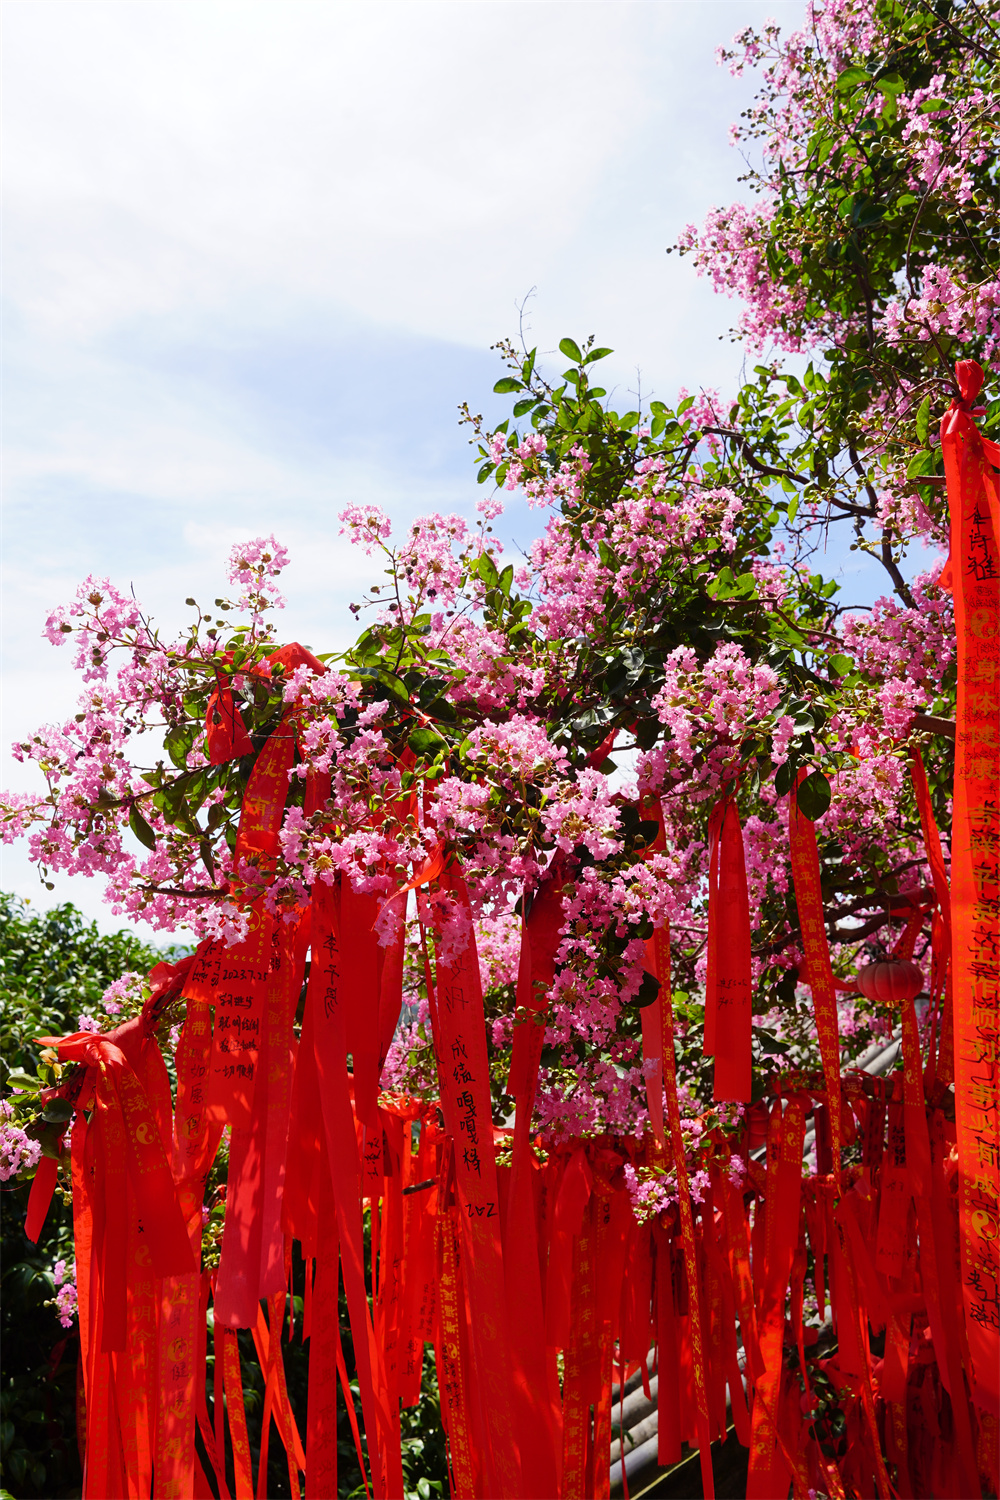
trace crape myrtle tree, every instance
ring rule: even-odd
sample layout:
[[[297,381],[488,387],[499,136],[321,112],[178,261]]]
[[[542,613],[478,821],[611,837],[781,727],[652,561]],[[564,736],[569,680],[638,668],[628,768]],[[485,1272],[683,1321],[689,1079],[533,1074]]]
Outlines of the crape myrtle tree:
[[[75,717],[25,738],[14,754],[38,764],[43,790],[5,798],[6,837],[26,836],[44,879],[79,871],[102,878],[112,910],[164,929],[236,938],[258,888],[270,910],[291,910],[316,882],[343,880],[388,897],[442,839],[459,857],[469,886],[486,998],[496,1118],[505,1118],[521,913],[554,860],[568,881],[535,1115],[545,1138],[599,1131],[641,1135],[647,1122],[639,1011],[656,993],[642,956],[653,925],[670,920],[681,1087],[694,1195],[700,1192],[698,1139],[711,1126],[736,1127],[742,1106],[714,1106],[700,1043],[706,957],[707,819],[724,788],[735,793],[744,832],[754,942],[756,1098],[775,1069],[819,1065],[788,864],[788,794],[793,787],[819,838],[826,920],[837,974],[846,985],[930,883],[906,758],[915,737],[923,751],[939,826],[949,828],[956,659],[950,594],[941,586],[948,513],[935,426],[953,396],[956,357],[998,366],[996,20],[976,3],[832,0],[809,7],[801,32],[746,31],[723,57],[734,70],[761,69],[761,93],[734,132],[748,162],[744,200],[680,234],[677,250],[739,303],[736,336],[759,363],[734,394],[704,391],[617,412],[599,382],[605,347],[564,338],[557,358],[501,343],[512,414],[496,428],[464,409],[478,461],[478,520],[429,514],[398,536],[376,506],[348,507],[342,526],[382,570],[362,603],[366,626],[351,649],[301,666],[279,652],[277,578],[288,559],[273,537],[233,549],[230,597],[194,602],[186,632],[166,640],[131,597],[93,576],[45,625],[53,644],[72,643],[85,688]],[[256,754],[285,715],[295,721],[298,746],[275,868],[233,867],[239,812]],[[409,1023],[398,1031],[382,1083],[417,1095],[437,1093],[413,906]],[[823,572],[826,545],[844,541],[882,572],[885,595],[865,609]],[[524,560],[508,562],[495,532],[508,491],[538,510],[538,534]],[[846,1063],[891,1023],[867,999],[845,990],[839,1021]],[[423,895],[445,953],[460,935],[463,913],[433,887]],[[670,1202],[672,1175],[631,1181],[641,1215]],[[332,774],[332,800],[306,815],[309,771]],[[222,727],[236,736],[239,757],[212,764],[212,734]],[[667,846],[654,852],[645,795],[661,801]],[[21,1120],[34,1109],[28,1085],[8,1106]],[[396,902],[383,908],[382,937],[403,917]],[[1000,425],[1000,401],[981,414],[987,436]]]

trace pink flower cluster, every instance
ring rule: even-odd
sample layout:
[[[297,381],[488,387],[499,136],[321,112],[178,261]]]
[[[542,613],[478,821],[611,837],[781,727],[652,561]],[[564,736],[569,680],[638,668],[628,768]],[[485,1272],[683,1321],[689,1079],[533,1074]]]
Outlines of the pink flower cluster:
[[[0,1100],[0,1181],[7,1181],[35,1167],[42,1156],[40,1142],[30,1139],[23,1128],[11,1122],[15,1112],[8,1101]]]
[[[976,282],[967,282],[962,274],[947,267],[931,265],[926,268],[922,277],[921,296],[899,296],[889,302],[880,320],[889,345],[898,346],[911,339],[926,343],[940,336],[966,341],[975,336],[985,337],[985,358],[996,366],[1000,353],[1000,279],[988,277]]]
[[[914,607],[903,606],[898,599],[880,597],[869,614],[846,616],[843,627],[844,650],[854,658],[859,669],[869,674],[874,681],[882,681],[889,685],[904,683],[921,690],[928,699],[938,692],[955,656],[954,614],[951,594],[940,587],[938,582],[943,563],[917,575],[910,584]]]
[[[145,976],[135,971],[127,971],[106,989],[102,997],[102,1004],[108,1016],[117,1016],[124,1010],[131,1012],[141,1008],[145,997]]]
[[[61,1325],[65,1328],[70,1328],[78,1309],[75,1259],[70,1267],[64,1259],[59,1259],[53,1267],[52,1276],[57,1292],[55,1304]]]
[[[469,758],[474,762],[482,762],[492,775],[508,786],[515,787],[519,784],[544,782],[550,779],[555,771],[564,771],[568,763],[566,755],[549,740],[544,724],[521,714],[514,714],[505,722],[487,721],[473,731],[469,738]]]
[[[229,581],[240,590],[236,603],[239,608],[251,611],[253,629],[257,627],[265,611],[274,608],[283,608],[286,601],[273,582],[287,565],[288,551],[271,535],[252,539],[231,549],[227,571]]]
[[[97,579],[90,575],[78,588],[71,605],[58,607],[47,618],[43,634],[53,645],[63,645],[68,634],[76,635],[77,648],[74,664],[81,672],[84,681],[103,681],[107,676],[106,662],[109,652],[109,643],[116,642],[128,633],[142,628],[145,624],[139,605],[135,600],[118,592],[107,578]]]
[[[348,506],[338,514],[342,524],[340,535],[348,534],[353,542],[362,546],[364,551],[369,555],[378,550],[391,534],[391,524],[385,512],[379,507],[373,504]]]
[[[766,246],[773,209],[767,202],[750,206],[737,202],[728,207],[711,209],[700,229],[693,224],[685,226],[678,238],[678,247],[693,254],[697,274],[710,276],[714,291],[742,299],[744,307],[738,328],[753,353],[770,346],[797,353],[805,346],[801,323],[806,304],[806,292],[772,276],[767,267]]]
[[[752,663],[740,647],[730,642],[717,647],[707,664],[701,665],[691,647],[677,647],[665,664],[664,685],[651,703],[661,722],[670,731],[672,752],[689,766],[699,752],[713,751],[726,744],[737,748],[745,736],[768,731],[782,694],[777,672],[763,663]]]

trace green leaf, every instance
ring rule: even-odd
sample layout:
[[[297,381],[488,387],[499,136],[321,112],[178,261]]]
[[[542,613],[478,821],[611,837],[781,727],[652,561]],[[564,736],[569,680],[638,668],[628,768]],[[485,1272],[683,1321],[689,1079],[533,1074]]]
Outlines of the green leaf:
[[[183,771],[187,768],[187,755],[193,742],[194,734],[194,726],[188,726],[171,731],[164,738],[164,746],[174,765]]]
[[[211,842],[208,838],[204,837],[199,840],[199,853],[203,863],[211,879],[215,881],[216,873],[213,852]]]
[[[68,1120],[74,1113],[74,1106],[67,1100],[59,1096],[55,1096],[47,1102],[42,1112],[42,1117],[45,1121],[62,1123]]]
[[[904,79],[897,73],[889,73],[876,80],[876,87],[885,94],[895,95],[903,92],[906,86]]]
[[[488,462],[481,467],[477,474],[477,482],[480,484],[484,483],[490,476],[494,472],[495,466],[492,462]]]
[[[606,347],[599,347],[590,351],[586,357],[585,363],[590,363],[605,358],[613,353],[613,349]]]
[[[156,836],[153,830],[139,809],[138,804],[133,803],[129,816],[129,827],[142,845],[151,851],[156,848]]]
[[[421,726],[412,731],[408,739],[409,747],[418,755],[428,758],[432,758],[437,755],[440,750],[448,748],[447,741],[433,729],[427,726]]]
[[[928,394],[922,402],[916,414],[915,423],[916,434],[920,443],[926,443],[928,434],[930,409],[930,395]]]
[[[780,1040],[771,1033],[759,1027],[754,1026],[753,1031],[753,1038],[762,1052],[766,1054],[779,1056],[787,1053],[789,1049],[789,1043]]]
[[[479,558],[476,570],[481,580],[490,588],[495,587],[499,580],[499,574],[492,556],[485,551]]]
[[[660,981],[651,973],[646,970],[638,992],[633,1002],[637,1007],[644,1008],[653,1003],[657,998],[660,988]]]
[[[36,1075],[29,1074],[21,1069],[14,1069],[9,1073],[4,1086],[17,1089],[25,1093],[37,1093],[42,1084]]]
[[[713,584],[709,584],[709,592],[715,597],[721,600],[731,598],[734,590],[734,581],[731,567],[727,565],[719,573]]]
[[[846,93],[851,91],[857,86],[862,83],[871,81],[871,75],[868,70],[856,65],[845,68],[837,77],[836,86],[839,92]]]
[[[787,795],[790,791],[797,773],[797,763],[794,757],[789,757],[777,770],[775,776],[775,791],[781,796]]]
[[[395,674],[385,669],[381,669],[366,675],[373,675],[377,680],[378,684],[386,689],[392,698],[405,707],[410,708],[410,699],[404,684]]]
[[[582,363],[583,357],[581,350],[574,340],[570,338],[563,338],[559,344],[559,350],[566,357],[573,360],[578,364]]]
[[[935,455],[925,449],[913,456],[907,465],[906,478],[913,479],[933,474],[935,467]]]
[[[868,227],[884,218],[888,204],[878,202],[865,193],[853,193],[847,195],[838,205],[838,215],[843,219],[849,218],[854,227],[862,228]]]
[[[506,376],[496,382],[493,389],[495,394],[503,394],[515,392],[524,389],[523,383],[517,380],[512,377]]]
[[[848,655],[838,654],[830,658],[830,668],[839,677],[844,677],[849,675],[855,671],[855,663]]]
[[[831,799],[831,789],[827,777],[820,771],[816,770],[804,779],[797,791],[797,804],[804,816],[813,821],[823,815],[829,807]]]
[[[515,418],[519,418],[531,410],[536,403],[534,396],[530,396],[520,400],[513,406],[513,414]]]
[[[933,112],[945,109],[948,107],[946,100],[938,98],[924,100],[919,107],[920,112],[927,113]]]

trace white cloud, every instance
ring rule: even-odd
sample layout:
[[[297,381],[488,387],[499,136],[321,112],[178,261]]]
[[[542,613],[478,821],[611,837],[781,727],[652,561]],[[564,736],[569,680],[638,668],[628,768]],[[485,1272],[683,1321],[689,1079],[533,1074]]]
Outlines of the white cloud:
[[[553,7],[527,13],[490,5],[204,4],[74,5],[35,0],[10,6],[7,25],[7,191],[13,230],[8,274],[35,319],[88,332],[137,313],[153,314],[272,288],[286,306],[300,300],[338,301],[370,311],[375,291],[386,321],[453,334],[481,316],[479,285],[494,283],[511,239],[529,237],[543,254],[566,238],[595,175],[647,112],[632,7],[580,6],[572,15]],[[585,117],[587,144],[574,147],[574,120]]]
[[[221,3],[65,4],[60,0],[11,0],[6,28],[7,288],[34,327],[86,337],[140,316],[196,320],[205,309],[262,297],[262,321],[280,321],[302,306],[346,308],[397,327],[482,344],[509,323],[512,298],[540,281],[554,310],[580,313],[580,282],[595,312],[641,289],[621,255],[642,262],[646,321],[664,312],[664,291],[681,285],[664,264],[663,250],[688,213],[701,213],[710,187],[731,188],[734,162],[722,150],[728,120],[747,92],[713,68],[711,47],[764,8],[759,5],[370,3]]]

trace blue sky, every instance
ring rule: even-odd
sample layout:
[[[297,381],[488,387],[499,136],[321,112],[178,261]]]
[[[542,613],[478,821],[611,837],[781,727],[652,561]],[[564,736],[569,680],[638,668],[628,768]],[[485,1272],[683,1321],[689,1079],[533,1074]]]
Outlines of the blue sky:
[[[753,92],[714,63],[714,49],[741,27],[774,15],[786,30],[801,24],[799,0],[656,0],[340,3],[177,0],[100,4],[85,0],[7,0],[4,56],[4,279],[3,744],[73,710],[77,688],[67,651],[55,651],[38,636],[45,614],[92,571],[128,586],[166,627],[179,625],[188,593],[209,599],[224,589],[224,559],[234,541],[272,530],[291,550],[283,634],[329,650],[352,636],[347,604],[370,575],[338,533],[342,506],[373,499],[402,522],[429,509],[472,512],[478,491],[457,404],[501,416],[493,341],[517,332],[517,304],[531,288],[531,339],[545,352],[567,333],[614,346],[609,385],[672,397],[679,386],[732,388],[744,354],[723,337],[737,311],[665,248],[712,205],[739,197],[740,156],[728,146],[728,129]],[[94,882],[62,880],[46,894],[20,851],[4,850],[2,884],[43,903],[71,898],[108,927]],[[516,504],[497,526],[507,546],[528,541],[538,520]],[[3,781],[22,790],[37,783],[5,755]]]

